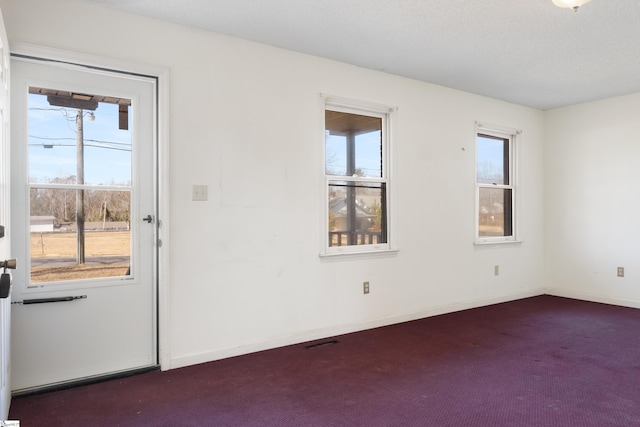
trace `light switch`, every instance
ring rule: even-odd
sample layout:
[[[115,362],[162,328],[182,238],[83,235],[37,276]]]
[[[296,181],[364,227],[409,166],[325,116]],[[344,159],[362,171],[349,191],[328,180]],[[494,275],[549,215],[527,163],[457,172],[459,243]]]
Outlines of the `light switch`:
[[[193,185],[192,190],[192,200],[195,201],[207,201],[208,199],[208,186],[206,185]]]

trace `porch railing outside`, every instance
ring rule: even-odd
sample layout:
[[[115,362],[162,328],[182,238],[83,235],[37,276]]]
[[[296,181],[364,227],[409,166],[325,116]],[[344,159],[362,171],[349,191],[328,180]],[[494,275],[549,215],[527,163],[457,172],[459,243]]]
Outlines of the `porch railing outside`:
[[[337,246],[356,245],[360,245],[384,243],[382,237],[382,232],[368,231],[331,231],[329,234],[329,247]]]

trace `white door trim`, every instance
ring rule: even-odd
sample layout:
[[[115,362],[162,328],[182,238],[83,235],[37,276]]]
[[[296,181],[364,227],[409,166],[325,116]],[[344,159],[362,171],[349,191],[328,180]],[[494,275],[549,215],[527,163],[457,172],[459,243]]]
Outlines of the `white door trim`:
[[[157,181],[158,201],[158,242],[157,279],[157,301],[158,361],[162,370],[166,370],[170,368],[169,306],[168,305],[170,268],[169,263],[169,202],[170,198],[169,189],[169,70],[164,67],[111,58],[107,58],[88,54],[57,49],[13,41],[10,47],[13,54],[34,58],[98,68],[125,73],[142,75],[157,78],[157,127],[156,132],[158,144],[158,160],[155,172]]]

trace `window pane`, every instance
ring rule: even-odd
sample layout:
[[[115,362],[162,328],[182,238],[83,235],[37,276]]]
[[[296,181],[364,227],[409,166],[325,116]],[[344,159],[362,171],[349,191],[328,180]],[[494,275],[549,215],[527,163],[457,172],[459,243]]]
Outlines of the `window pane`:
[[[103,184],[129,184],[131,180],[131,145],[130,118],[131,100],[94,95],[76,94],[55,90],[33,87],[29,87],[28,109],[29,181],[33,183],[44,183],[73,179],[74,183],[98,185]]]
[[[325,144],[326,154],[325,152],[326,159],[325,163],[326,167],[326,174],[331,175],[347,176],[346,151],[347,144],[345,136],[337,135],[332,135],[327,132],[326,135]]]
[[[382,143],[381,138],[382,132],[379,130],[377,131],[360,134],[355,137],[356,167],[355,173],[359,176],[368,177],[382,177],[382,157],[381,153]]]
[[[386,185],[382,183],[371,183],[335,182],[329,184],[329,196],[328,211],[329,246],[339,246],[387,243],[386,218]]]
[[[512,189],[490,188],[481,187],[479,190],[479,220],[478,229],[479,237],[487,237],[512,236]]]
[[[102,191],[66,189],[32,188],[30,192],[31,283],[51,282],[105,277],[122,276],[129,274],[131,246],[130,239],[130,191]],[[77,197],[84,198],[84,231],[79,239],[76,206]],[[84,249],[84,263],[79,263],[78,250],[82,240]]]
[[[493,137],[479,134],[477,137],[477,182],[481,184],[486,184],[509,185],[509,139]]]
[[[352,176],[383,177],[382,158],[382,118],[325,110],[325,139],[326,173],[331,175]]]

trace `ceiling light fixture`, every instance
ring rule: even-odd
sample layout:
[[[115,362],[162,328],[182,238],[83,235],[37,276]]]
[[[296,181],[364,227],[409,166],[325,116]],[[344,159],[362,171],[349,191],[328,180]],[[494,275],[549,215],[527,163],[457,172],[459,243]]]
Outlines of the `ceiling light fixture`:
[[[591,1],[589,0],[552,0],[555,5],[559,7],[566,8],[570,8],[574,10],[574,12],[578,10],[578,8]]]

